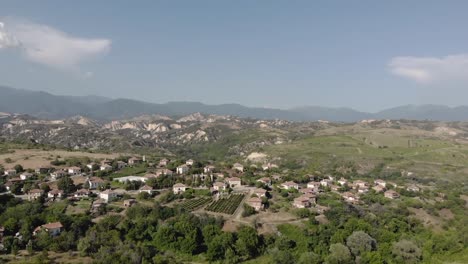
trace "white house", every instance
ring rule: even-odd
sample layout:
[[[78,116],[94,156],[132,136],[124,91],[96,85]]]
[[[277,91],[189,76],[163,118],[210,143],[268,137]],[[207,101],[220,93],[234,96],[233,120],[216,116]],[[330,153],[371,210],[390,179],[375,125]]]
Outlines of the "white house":
[[[177,183],[173,185],[173,193],[176,194],[184,193],[188,187],[185,185],[181,183]]]
[[[258,179],[257,182],[260,182],[268,186],[271,186],[271,179],[267,177],[265,177]]]
[[[193,166],[194,162],[194,160],[192,159],[187,160],[185,163],[187,166]]]
[[[153,191],[153,188],[151,186],[145,185],[143,186],[139,189],[139,193],[145,192],[151,195]]]
[[[226,183],[232,188],[240,186],[242,186],[241,181],[241,179],[237,177],[226,178]]]
[[[100,200],[101,199],[103,199],[107,203],[117,198],[117,193],[109,189],[99,193]]]
[[[33,175],[33,174],[26,172],[24,172],[20,174],[20,179],[22,180],[26,180],[34,176]]]
[[[216,166],[210,165],[208,165],[204,167],[204,173],[210,173],[214,171],[215,167]]]
[[[126,167],[127,167],[127,163],[122,161],[117,161],[117,169],[120,170]]]
[[[311,206],[310,200],[309,198],[304,196],[300,196],[300,197],[294,199],[293,204],[294,207],[299,208],[307,208]]]
[[[89,189],[96,189],[103,185],[104,184],[104,180],[98,177],[92,177],[87,179],[87,182],[89,186]]]
[[[223,182],[217,182],[213,183],[213,190],[218,191],[222,191],[226,190],[226,184]]]
[[[112,179],[121,183],[132,182],[137,182],[137,181],[145,183],[143,182],[145,182],[149,179],[148,178],[143,176],[127,176],[123,177],[120,177]]]
[[[188,172],[189,171],[189,167],[186,165],[181,165],[182,166],[178,166],[176,169],[177,174],[184,174]]]
[[[264,189],[260,188],[256,188],[253,193],[259,197],[261,198],[262,197],[266,197],[266,193],[268,192]]]
[[[160,166],[167,166],[169,164],[170,160],[168,159],[164,158],[160,160],[159,165]]]
[[[233,169],[239,172],[243,172],[244,171],[244,167],[243,165],[239,163],[235,163],[232,167]]]
[[[40,226],[34,229],[33,234],[33,235],[37,235],[39,232],[43,230],[47,232],[52,236],[56,236],[60,234],[63,228],[63,225],[59,222],[56,222],[52,223],[48,223]]]
[[[100,166],[100,170],[103,171],[110,171],[114,168],[112,166],[107,164],[104,164]]]
[[[128,160],[128,164],[131,165],[141,164],[143,161],[143,159],[141,158],[135,157],[133,157]]]
[[[331,185],[332,181],[328,179],[324,179],[320,181],[320,185],[324,187],[327,187]]]
[[[288,190],[293,189],[299,190],[299,184],[296,183],[292,181],[287,181],[289,182],[285,182],[281,184],[281,188],[284,189]]]
[[[395,192],[397,191],[391,190],[389,190],[385,192],[384,195],[387,198],[391,199],[395,199],[400,197],[399,193]]]
[[[342,178],[341,177],[338,181],[338,183],[342,186],[346,185],[348,181],[346,179]]]
[[[350,192],[345,192],[341,194],[343,195],[342,196],[345,201],[352,203],[357,202],[359,199],[356,195]]]
[[[307,184],[307,188],[313,189],[314,190],[318,190],[321,185],[321,183],[319,182],[310,182]]]
[[[74,167],[69,167],[68,170],[68,174],[73,175],[77,175],[81,174],[81,169],[80,167],[72,166]]]
[[[44,191],[40,189],[33,189],[28,192],[28,200],[35,200],[41,197],[44,193]]]
[[[4,172],[6,176],[16,176],[17,173],[15,169],[7,169],[9,170],[5,170],[5,172]]]
[[[57,170],[51,173],[50,174],[52,180],[56,180],[61,178],[67,175],[67,172],[63,170]]]
[[[260,198],[256,197],[252,197],[247,200],[247,204],[252,207],[257,211],[259,211],[263,209],[263,207],[262,200]]]
[[[50,198],[62,198],[64,196],[64,192],[62,190],[54,189],[50,191],[49,191],[47,195],[49,199]]]
[[[374,181],[375,186],[376,185],[379,185],[383,187],[386,187],[386,182],[384,180],[378,179]]]

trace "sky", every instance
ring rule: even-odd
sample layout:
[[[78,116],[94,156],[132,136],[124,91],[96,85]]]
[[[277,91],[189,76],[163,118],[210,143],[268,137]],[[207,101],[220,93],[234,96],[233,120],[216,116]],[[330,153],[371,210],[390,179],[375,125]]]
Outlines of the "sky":
[[[358,110],[375,112],[386,108],[409,104],[443,104],[452,106],[468,104],[468,1],[434,1],[428,0],[402,1],[253,1],[249,0],[231,1],[109,1],[50,1],[0,0],[0,85],[29,90],[39,90],[62,95],[96,95],[114,98],[128,98],[158,103],[173,101],[195,101],[210,104],[237,103],[249,106],[283,108],[311,105],[334,107],[351,107]]]

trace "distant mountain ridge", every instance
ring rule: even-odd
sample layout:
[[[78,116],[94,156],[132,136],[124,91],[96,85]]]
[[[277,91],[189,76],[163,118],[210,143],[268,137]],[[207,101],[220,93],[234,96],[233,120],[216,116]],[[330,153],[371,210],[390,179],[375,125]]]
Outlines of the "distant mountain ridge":
[[[354,122],[365,119],[403,119],[426,120],[455,121],[468,121],[468,106],[451,107],[440,105],[409,105],[386,109],[376,113],[361,112],[350,108],[337,108],[314,106],[299,107],[286,110],[270,108],[248,107],[238,104],[231,104],[209,105],[197,102],[170,102],[162,104],[152,103],[129,99],[114,99],[97,96],[62,96],[40,91],[21,90],[8,87],[0,86],[0,112],[19,113],[31,115],[36,117],[52,119],[57,118],[67,118],[79,115],[99,120],[113,120],[131,118],[148,114],[157,114],[171,116],[180,116],[198,112],[206,114],[229,115],[245,118],[264,119],[281,119],[293,121],[310,121],[325,120],[337,122]]]

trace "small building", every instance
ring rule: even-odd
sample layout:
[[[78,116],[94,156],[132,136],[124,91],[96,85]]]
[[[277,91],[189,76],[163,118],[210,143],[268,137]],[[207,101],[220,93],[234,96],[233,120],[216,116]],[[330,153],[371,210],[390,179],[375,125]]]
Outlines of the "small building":
[[[391,190],[389,190],[385,192],[384,195],[387,198],[392,199],[396,199],[400,197],[399,193],[395,192],[397,191]]]
[[[123,206],[126,207],[130,207],[138,202],[134,199],[127,199],[123,201]]]
[[[189,167],[188,166],[184,164],[185,165],[178,166],[176,169],[177,174],[185,174],[189,171]]]
[[[139,189],[139,193],[145,192],[151,195],[153,192],[153,188],[151,186],[145,185],[143,186]]]
[[[379,179],[375,180],[374,183],[375,185],[379,185],[385,188],[387,183],[383,180]]]
[[[62,190],[54,189],[50,191],[49,191],[47,195],[49,199],[50,198],[63,198],[64,196],[64,192]]]
[[[359,201],[359,197],[353,193],[349,192],[345,192],[341,194],[342,198],[347,202],[354,203]]]
[[[6,176],[11,176],[9,177],[15,176],[17,175],[17,171],[14,169],[6,169],[8,170],[4,170],[6,171],[4,172]]]
[[[107,203],[116,199],[118,195],[117,193],[110,189],[104,191],[99,193],[100,200],[101,199],[102,199]]]
[[[160,166],[164,167],[168,165],[170,161],[169,159],[164,158],[159,161],[159,166]]]
[[[347,180],[342,177],[336,182],[342,186],[346,185],[348,182]]]
[[[214,171],[215,170],[215,166],[211,165],[208,165],[204,167],[204,173],[210,173]]]
[[[192,159],[187,160],[185,163],[187,166],[193,166],[194,162],[194,160]]]
[[[278,168],[278,165],[271,163],[267,163],[262,165],[262,169],[265,171]]]
[[[117,165],[117,169],[120,170],[126,167],[127,167],[128,164],[126,162],[122,161],[117,161],[116,163]]]
[[[63,225],[59,222],[52,222],[54,223],[49,223],[39,226],[34,229],[33,234],[34,236],[38,234],[39,232],[44,231],[48,232],[51,236],[59,236],[63,228]]]
[[[252,192],[256,195],[261,198],[262,197],[266,197],[266,195],[267,191],[265,189],[259,188],[257,188]]]
[[[314,189],[315,191],[319,190],[320,186],[322,185],[320,184],[322,183],[313,181],[308,183],[307,184],[307,188]]]
[[[270,178],[266,177],[263,177],[259,179],[258,178],[257,182],[260,182],[265,185],[269,187],[271,186],[272,182]]]
[[[311,193],[306,193],[308,194],[303,194],[302,197],[304,197],[308,198],[310,203],[312,204],[316,204],[317,198],[315,194]]]
[[[33,189],[28,192],[28,200],[35,200],[41,197],[44,193],[44,191],[40,189]]]
[[[263,207],[262,200],[260,198],[256,197],[252,197],[247,200],[247,204],[252,207],[257,211],[259,211],[263,209]]]
[[[82,198],[89,197],[90,191],[85,189],[82,189],[78,190],[72,195],[76,198]]]
[[[93,170],[94,167],[98,165],[97,163],[93,162],[90,163],[85,166],[90,170]]]
[[[128,160],[128,164],[132,166],[135,165],[143,163],[143,159],[138,157],[133,157]]]
[[[324,187],[329,187],[332,183],[332,181],[328,179],[323,179],[320,181],[320,185]]]
[[[63,170],[57,170],[51,173],[50,174],[52,180],[57,180],[61,178],[66,176],[67,174],[67,172]]]
[[[34,175],[32,173],[26,172],[24,172],[20,174],[20,179],[23,180],[27,180],[33,177]]]
[[[406,187],[407,191],[415,192],[419,192],[420,190],[421,189],[417,186],[413,184],[414,185],[410,185]]]
[[[287,190],[294,189],[299,190],[299,185],[296,183],[292,181],[287,181],[289,182],[285,182],[281,184],[281,188]]]
[[[369,184],[366,182],[361,180],[357,180],[353,182],[353,185],[354,189],[367,188],[369,187]]]
[[[339,191],[341,187],[338,185],[331,184],[330,187],[331,191],[336,192],[338,192]]]
[[[92,177],[87,179],[87,182],[89,186],[89,189],[96,189],[103,185],[104,184],[104,180],[98,177]]]
[[[213,184],[213,189],[214,191],[218,191],[218,192],[226,190],[226,184],[223,182],[216,182],[214,183]]]
[[[155,173],[157,177],[162,176],[171,176],[173,175],[173,171],[172,171],[168,169],[164,168],[165,169],[160,169],[156,170],[156,173]]]
[[[82,171],[80,167],[72,166],[74,167],[69,167],[68,170],[68,174],[73,175],[77,175],[81,174]]]
[[[101,164],[104,165],[112,165],[112,162],[114,161],[107,159],[105,159],[101,161]]]
[[[176,194],[184,193],[188,187],[184,184],[180,183],[175,183],[177,184],[173,185],[173,193]]]
[[[234,163],[236,164],[233,164],[232,168],[237,171],[239,172],[243,172],[244,171],[244,167],[243,165],[239,163]]]
[[[100,171],[112,171],[113,169],[114,168],[110,165],[106,164],[102,164],[100,167]]]
[[[45,174],[49,172],[50,172],[51,168],[49,167],[40,167],[35,169],[35,173],[40,174]]]
[[[293,202],[293,206],[297,208],[309,208],[311,205],[309,198],[308,198],[304,196],[300,196],[300,197],[294,199]]]
[[[384,186],[380,185],[375,185],[377,186],[372,187],[373,190],[378,193],[383,192],[384,192],[386,188]]]
[[[147,177],[143,176],[127,176],[123,177],[120,177],[112,179],[121,183],[134,182],[143,182],[143,183],[147,181],[148,179]]]
[[[226,183],[232,188],[240,186],[242,186],[241,181],[241,179],[237,177],[226,178]]]

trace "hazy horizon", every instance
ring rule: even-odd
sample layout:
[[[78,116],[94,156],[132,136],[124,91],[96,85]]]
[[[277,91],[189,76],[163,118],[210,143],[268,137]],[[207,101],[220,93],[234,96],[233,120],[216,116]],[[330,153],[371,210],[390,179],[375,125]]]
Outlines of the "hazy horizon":
[[[134,3],[122,1],[98,2],[85,1],[64,3],[60,1],[29,2],[20,0],[0,2],[0,76],[3,85],[20,89],[44,91],[57,95],[94,95],[115,98],[126,98],[155,103],[190,101],[213,105],[234,103],[246,106],[285,109],[304,106],[346,107],[365,112],[375,112],[397,106],[431,104],[454,106],[466,105],[468,78],[468,35],[464,33],[468,18],[465,14],[468,2],[454,1],[449,4],[436,1],[397,1],[378,3],[371,1],[348,3],[339,1],[288,3],[274,1],[267,3],[244,1],[231,2],[203,1],[184,3],[145,1]]]

